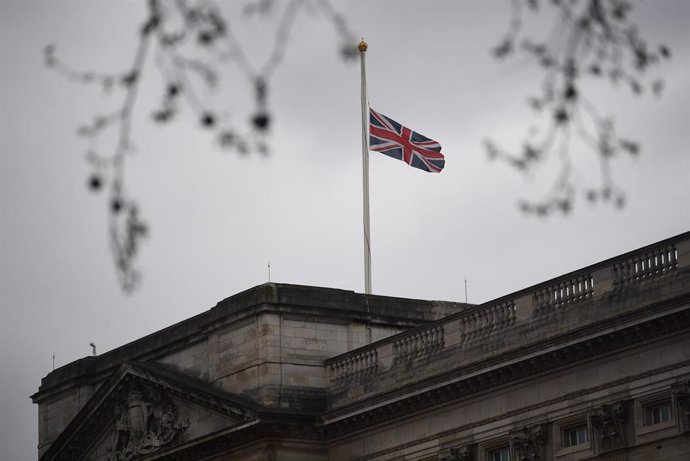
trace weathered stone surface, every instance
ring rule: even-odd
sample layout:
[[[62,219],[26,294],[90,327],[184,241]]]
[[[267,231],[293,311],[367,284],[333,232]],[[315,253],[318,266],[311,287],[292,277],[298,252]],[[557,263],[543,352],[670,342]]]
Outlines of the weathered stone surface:
[[[690,384],[690,232],[475,306],[462,304],[392,298],[321,288],[266,284],[223,300],[213,309],[100,356],[78,360],[47,375],[33,398],[39,405],[39,455],[42,460],[209,460],[230,459],[257,460],[490,460],[498,453],[510,454],[511,459],[573,461],[583,459],[678,460],[690,457]]]

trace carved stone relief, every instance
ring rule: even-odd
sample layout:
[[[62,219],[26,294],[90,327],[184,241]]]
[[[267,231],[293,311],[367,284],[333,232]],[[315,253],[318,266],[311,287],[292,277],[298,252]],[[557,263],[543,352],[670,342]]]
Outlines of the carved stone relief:
[[[596,440],[599,452],[618,448],[626,445],[625,426],[628,420],[628,410],[626,402],[621,401],[614,404],[604,404],[590,414],[590,420],[596,435]]]
[[[172,401],[164,392],[132,386],[127,393],[126,401],[118,408],[115,428],[112,438],[111,445],[107,450],[109,461],[131,461],[141,456],[153,453],[157,451],[176,440],[189,426],[189,420],[179,421],[178,409]]]
[[[673,396],[676,404],[678,415],[678,419],[681,423],[681,428],[684,432],[690,430],[690,381],[685,381],[673,385]]]
[[[472,446],[465,446],[463,447],[454,447],[445,449],[440,452],[437,458],[438,461],[474,461],[474,451]]]
[[[539,425],[531,427],[523,427],[521,433],[512,437],[511,440],[518,461],[534,461],[544,459],[544,450],[546,442],[546,431],[543,425]]]

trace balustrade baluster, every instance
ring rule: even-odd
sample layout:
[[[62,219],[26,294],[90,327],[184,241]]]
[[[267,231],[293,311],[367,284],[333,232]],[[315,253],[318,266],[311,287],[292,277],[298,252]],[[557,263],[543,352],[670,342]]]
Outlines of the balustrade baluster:
[[[477,336],[479,328],[479,314],[475,312],[475,313],[472,314],[471,319],[472,325],[471,336],[470,340],[474,340]]]
[[[665,274],[677,268],[677,251],[675,246],[671,245],[649,250],[632,256],[626,260],[614,263],[611,271],[613,279],[613,283],[616,288],[646,281]]]
[[[462,334],[462,343],[466,343],[468,341],[470,332],[470,319],[467,317],[465,317],[460,320],[461,324]]]
[[[497,330],[497,308],[496,306],[492,306],[488,308],[487,313],[488,323],[489,327],[488,330],[491,334]]]
[[[483,335],[483,330],[485,325],[484,318],[484,312],[479,311],[481,312],[477,312],[477,326],[475,334],[476,339],[477,338],[481,338]]]

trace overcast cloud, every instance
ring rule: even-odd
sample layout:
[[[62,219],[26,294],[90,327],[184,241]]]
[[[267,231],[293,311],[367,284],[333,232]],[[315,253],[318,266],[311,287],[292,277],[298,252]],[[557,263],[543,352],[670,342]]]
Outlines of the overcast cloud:
[[[80,67],[112,71],[127,66],[134,51],[136,30],[145,14],[145,2],[66,0],[1,0],[0,5],[0,429],[0,459],[36,460],[37,408],[29,398],[52,367],[52,353],[57,367],[89,354],[92,340],[101,353],[208,309],[226,297],[267,281],[267,260],[271,260],[272,281],[363,291],[361,217],[361,151],[358,65],[340,61],[333,27],[317,16],[300,15],[284,62],[271,82],[269,100],[274,119],[271,156],[241,156],[219,150],[190,116],[162,128],[149,122],[148,109],[137,114],[134,136],[138,147],[127,172],[130,193],[138,198],[152,232],[138,259],[145,278],[133,297],[121,293],[108,249],[106,196],[87,192],[88,167],[74,129],[110,101],[97,90],[69,82],[43,67],[42,48],[56,42],[62,57]],[[627,91],[597,93],[600,105],[618,115],[619,130],[639,140],[645,149],[639,159],[617,158],[613,176],[628,195],[623,210],[579,201],[573,213],[544,220],[522,215],[515,206],[519,198],[536,197],[550,185],[549,174],[527,181],[506,166],[488,162],[480,145],[490,135],[505,146],[517,146],[530,120],[524,97],[538,90],[537,74],[527,65],[495,62],[489,52],[506,30],[510,14],[508,1],[335,1],[354,33],[367,39],[368,90],[372,107],[441,142],[448,163],[440,175],[427,174],[373,152],[370,164],[373,282],[375,294],[428,299],[464,301],[463,279],[467,277],[469,302],[479,303],[690,229],[690,2],[683,0],[643,1],[637,15],[644,34],[654,43],[669,43],[674,57],[662,72],[668,86],[663,98],[632,99]],[[236,31],[259,67],[269,50],[275,20],[238,22]],[[234,92],[232,119],[243,121],[253,110],[246,83],[237,77]],[[161,82],[153,71],[144,83],[144,109],[157,97]],[[582,154],[581,184],[595,184],[597,172]],[[229,17],[235,17],[243,2],[227,2]]]

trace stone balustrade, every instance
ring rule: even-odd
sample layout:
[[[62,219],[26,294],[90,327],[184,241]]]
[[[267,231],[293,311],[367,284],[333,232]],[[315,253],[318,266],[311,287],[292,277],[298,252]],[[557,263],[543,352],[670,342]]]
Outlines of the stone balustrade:
[[[558,280],[556,283],[536,290],[533,295],[533,301],[535,312],[537,316],[552,312],[565,306],[587,300],[593,296],[594,292],[594,277],[589,273],[580,274],[568,279]]]
[[[427,326],[419,327],[398,335],[391,339],[385,339],[351,353],[344,354],[328,362],[328,373],[331,385],[337,389],[358,382],[360,377],[367,376],[385,369],[395,368],[404,365],[408,367],[418,360],[428,360],[445,349],[445,329],[449,327],[449,322],[445,319]],[[464,313],[453,315],[452,330],[461,332],[460,342],[468,344],[499,332],[515,323],[516,319],[516,305],[512,300],[475,307]],[[383,349],[392,349],[392,353],[381,354],[390,358],[388,368],[379,359],[379,345],[389,345]]]
[[[414,330],[409,334],[398,335],[393,344],[394,356],[396,363],[403,362],[407,362],[428,357],[440,351],[444,348],[444,330],[442,325],[431,325],[433,326]]]
[[[635,301],[612,305],[610,301],[626,295],[620,288],[640,285],[685,268],[684,274],[690,269],[690,232],[672,238],[562,276],[481,305],[468,307],[462,311],[427,325],[414,328],[396,336],[376,342],[352,352],[326,360],[329,392],[332,396],[346,392],[351,398],[361,391],[354,391],[348,386],[356,382],[360,376],[377,374],[391,386],[391,380],[398,382],[417,379],[427,371],[452,366],[461,366],[463,361],[474,360],[495,353],[509,341],[514,344],[527,343],[540,335],[539,330],[545,325],[558,334],[583,326],[587,323],[615,316],[637,307]],[[378,380],[371,381],[374,388]]]
[[[644,281],[658,276],[666,274],[677,269],[678,265],[678,252],[674,244],[669,245],[665,245],[636,254],[624,260],[614,263],[612,269],[612,276],[614,287],[620,287],[629,285]]]
[[[465,315],[458,318],[462,335],[462,343],[467,344],[497,332],[513,324],[516,319],[516,306],[514,300],[510,300],[489,305],[481,309],[477,309]]]
[[[344,359],[331,363],[328,368],[329,374],[331,378],[331,384],[335,387],[339,387],[359,381],[376,373],[378,366],[378,354],[376,349],[368,349],[357,353],[348,355]]]

